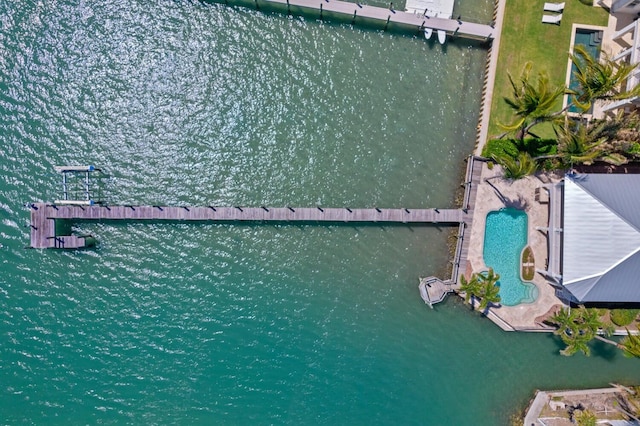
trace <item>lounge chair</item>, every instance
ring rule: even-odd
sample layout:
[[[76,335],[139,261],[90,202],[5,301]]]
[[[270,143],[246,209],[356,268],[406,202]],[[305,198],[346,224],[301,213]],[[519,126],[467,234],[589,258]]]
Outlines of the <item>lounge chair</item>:
[[[564,2],[560,3],[545,3],[544,6],[544,11],[555,12],[562,12],[564,8],[565,4]]]
[[[559,25],[562,18],[562,14],[558,14],[560,15],[543,15],[542,19],[542,23],[552,24],[556,24]]]

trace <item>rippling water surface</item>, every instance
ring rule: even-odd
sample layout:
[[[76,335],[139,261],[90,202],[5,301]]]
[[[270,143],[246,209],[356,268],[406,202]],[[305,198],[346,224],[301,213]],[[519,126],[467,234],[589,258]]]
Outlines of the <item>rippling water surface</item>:
[[[100,185],[110,203],[396,207],[452,206],[463,168],[462,158],[473,148],[485,49],[456,41],[443,48],[416,37],[210,3],[171,1],[59,1],[15,2],[0,0],[0,263],[0,412],[4,421],[56,424],[80,423],[337,424],[502,424],[514,406],[524,404],[535,388],[601,385],[640,378],[640,364],[598,345],[592,358],[563,359],[552,336],[505,334],[454,300],[429,311],[417,293],[418,277],[446,269],[446,229],[428,227],[135,224],[78,224],[76,231],[95,234],[100,244],[95,250],[76,252],[24,250],[28,239],[26,202],[59,198],[61,189],[52,165],[94,163],[110,174]],[[489,21],[490,5],[464,1],[455,6],[461,14]]]

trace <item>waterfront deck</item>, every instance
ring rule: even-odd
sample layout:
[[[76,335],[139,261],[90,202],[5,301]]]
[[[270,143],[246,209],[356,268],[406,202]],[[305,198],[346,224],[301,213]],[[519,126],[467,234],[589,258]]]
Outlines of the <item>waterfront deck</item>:
[[[170,221],[224,222],[263,221],[294,222],[377,223],[460,224],[470,219],[470,214],[460,209],[383,209],[379,208],[361,209],[338,208],[246,207],[225,207],[207,206],[191,207],[169,206],[143,206],[121,205],[117,206],[97,205],[90,206],[72,205],[59,205],[39,203],[31,205],[31,248],[81,248],[86,246],[84,237],[71,236],[57,236],[55,232],[55,220],[80,221]]]
[[[480,157],[471,156],[468,158],[464,184],[465,188],[463,203],[463,211],[467,212],[465,219],[459,223],[455,252],[452,261],[451,277],[445,280],[432,276],[420,279],[419,287],[420,294],[425,303],[431,307],[435,304],[441,302],[445,298],[447,294],[453,291],[457,288],[458,278],[461,270],[464,272],[467,268],[470,239],[470,234],[467,228],[471,226],[473,218],[473,208],[475,204],[478,186],[480,183],[482,172],[482,166],[484,162]]]
[[[453,291],[452,286],[448,283],[444,282],[440,279],[436,277],[430,276],[431,277],[421,278],[420,281],[419,288],[420,294],[425,303],[427,304],[432,308],[434,304],[438,303],[444,300],[444,299],[448,293]]]
[[[414,26],[421,31],[425,28],[444,31],[450,36],[481,40],[492,40],[497,31],[492,26],[459,20],[425,16],[423,11],[410,12],[398,11],[388,8],[378,7],[336,0],[255,0],[256,8],[261,4],[273,4],[285,6],[290,13],[292,7],[320,12],[321,19],[324,11],[347,17],[355,22],[360,18],[378,21],[387,25],[391,23],[406,26]]]

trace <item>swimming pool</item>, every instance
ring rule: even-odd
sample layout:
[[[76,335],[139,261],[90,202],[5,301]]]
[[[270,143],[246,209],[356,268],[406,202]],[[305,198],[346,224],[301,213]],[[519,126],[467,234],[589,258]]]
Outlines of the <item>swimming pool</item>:
[[[580,45],[595,59],[598,60],[600,55],[601,44],[603,31],[599,29],[576,28],[574,35],[574,40],[573,47]],[[576,71],[575,64],[571,63],[571,72],[569,78],[569,84],[568,82],[569,89],[574,90],[578,89],[579,84],[574,75]],[[573,105],[568,110],[569,112],[578,113],[582,111],[574,105]],[[587,111],[588,115],[592,113],[592,107]]]
[[[538,289],[534,284],[523,282],[520,275],[521,252],[527,244],[528,224],[527,214],[523,211],[509,208],[487,213],[483,253],[485,265],[492,268],[500,277],[498,283],[500,287],[501,305],[512,306],[524,303],[531,303],[535,301],[538,295]]]

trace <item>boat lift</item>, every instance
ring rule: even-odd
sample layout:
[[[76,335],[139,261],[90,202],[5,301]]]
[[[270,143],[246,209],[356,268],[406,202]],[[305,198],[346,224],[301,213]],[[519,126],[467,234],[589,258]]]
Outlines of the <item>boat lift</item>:
[[[54,166],[54,169],[58,172],[62,174],[63,198],[62,200],[56,200],[54,204],[67,205],[93,205],[97,203],[91,198],[90,185],[90,174],[96,171],[100,172],[101,170],[92,165],[88,165],[86,166]],[[73,175],[85,174],[84,179],[84,199],[69,199],[69,186],[67,176],[70,172]]]

